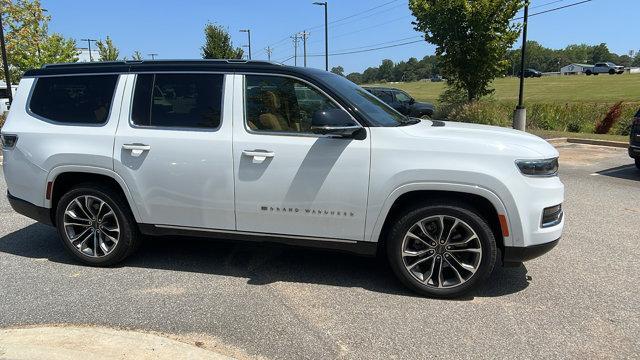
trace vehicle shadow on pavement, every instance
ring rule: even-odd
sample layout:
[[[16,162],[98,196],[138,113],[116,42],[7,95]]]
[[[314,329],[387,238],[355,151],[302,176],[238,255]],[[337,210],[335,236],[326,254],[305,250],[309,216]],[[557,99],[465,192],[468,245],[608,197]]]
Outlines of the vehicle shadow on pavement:
[[[629,180],[633,180],[640,181],[640,170],[638,170],[634,164],[629,165],[625,165],[602,170],[595,173],[599,175],[612,177]]]
[[[153,237],[147,238],[139,251],[121,264],[119,268],[135,267],[139,268],[168,270],[247,278],[247,284],[258,286],[279,282],[304,283],[335,286],[361,288],[372,291],[396,295],[417,296],[399,283],[386,263],[376,258],[313,249],[289,247],[280,245],[263,243],[233,243],[221,240],[197,238]],[[36,223],[4,236],[0,240],[0,252],[28,258],[47,259],[52,262],[77,266],[82,266],[69,255],[63,247],[54,228]],[[526,266],[511,268],[497,267],[487,282],[472,294],[459,300],[471,300],[475,297],[494,297],[520,292],[528,286],[528,279]]]

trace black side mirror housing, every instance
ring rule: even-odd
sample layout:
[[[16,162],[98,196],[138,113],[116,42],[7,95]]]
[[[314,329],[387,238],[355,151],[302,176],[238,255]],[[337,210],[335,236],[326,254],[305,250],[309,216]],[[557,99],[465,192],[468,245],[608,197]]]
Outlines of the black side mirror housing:
[[[357,125],[349,114],[345,110],[337,108],[318,110],[314,112],[311,123],[311,131],[316,134],[327,135],[332,135],[337,137],[352,138],[359,140],[366,138],[366,132],[361,126]]]

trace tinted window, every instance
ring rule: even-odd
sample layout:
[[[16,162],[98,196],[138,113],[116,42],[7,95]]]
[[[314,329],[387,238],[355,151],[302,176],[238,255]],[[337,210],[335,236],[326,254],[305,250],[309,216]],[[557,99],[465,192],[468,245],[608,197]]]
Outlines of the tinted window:
[[[335,74],[323,72],[320,76],[324,82],[344,98],[354,107],[373,123],[379,126],[399,126],[406,122],[406,117],[395,110],[391,107],[374,96],[361,87],[355,84],[344,77]]]
[[[391,94],[391,93],[384,91],[378,91],[373,93],[382,100],[387,103],[393,102],[393,97]]]
[[[285,77],[269,76],[247,75],[245,83],[246,115],[247,126],[254,131],[285,132],[310,132],[312,118],[315,112],[336,107],[329,99],[315,89],[297,80]]]
[[[216,128],[220,125],[222,105],[223,74],[142,74],[137,76],[132,109],[132,120],[134,124],[144,126],[192,128]]]
[[[405,93],[403,92],[395,92],[395,94],[397,101],[402,102],[407,102],[411,100],[411,97]]]
[[[92,75],[90,76],[67,76],[38,78],[30,100],[29,109],[35,114],[47,119],[58,122],[80,124],[101,124],[106,122],[110,110],[118,75]]]

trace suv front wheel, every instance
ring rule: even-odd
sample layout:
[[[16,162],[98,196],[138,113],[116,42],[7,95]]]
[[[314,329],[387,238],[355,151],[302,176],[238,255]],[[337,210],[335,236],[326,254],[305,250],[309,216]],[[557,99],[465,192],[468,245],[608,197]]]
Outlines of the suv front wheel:
[[[84,263],[95,266],[108,266],[120,262],[128,256],[138,247],[141,237],[132,214],[125,200],[121,194],[108,186],[97,184],[82,184],[63,195],[56,206],[56,224],[59,235],[64,245],[75,258]]]
[[[411,289],[421,294],[433,297],[446,298],[456,297],[468,292],[484,281],[492,271],[496,261],[497,252],[495,238],[486,221],[471,207],[462,203],[441,203],[422,207],[406,212],[392,228],[387,239],[387,256],[393,270],[398,278]]]

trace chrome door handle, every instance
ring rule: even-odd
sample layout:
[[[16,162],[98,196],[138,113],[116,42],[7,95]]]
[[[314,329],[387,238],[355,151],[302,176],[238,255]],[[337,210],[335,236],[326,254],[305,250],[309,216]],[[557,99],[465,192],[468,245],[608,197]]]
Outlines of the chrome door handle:
[[[131,155],[134,157],[138,157],[145,151],[149,151],[151,148],[151,146],[143,144],[123,144],[121,149],[127,150],[131,150]]]
[[[262,150],[244,150],[242,153],[243,155],[253,157],[269,158],[273,158],[275,155],[275,153],[270,151]]]
[[[270,151],[264,150],[245,150],[241,153],[245,156],[252,157],[252,162],[256,164],[258,164],[262,163],[268,158],[273,158],[275,155],[275,153]]]

